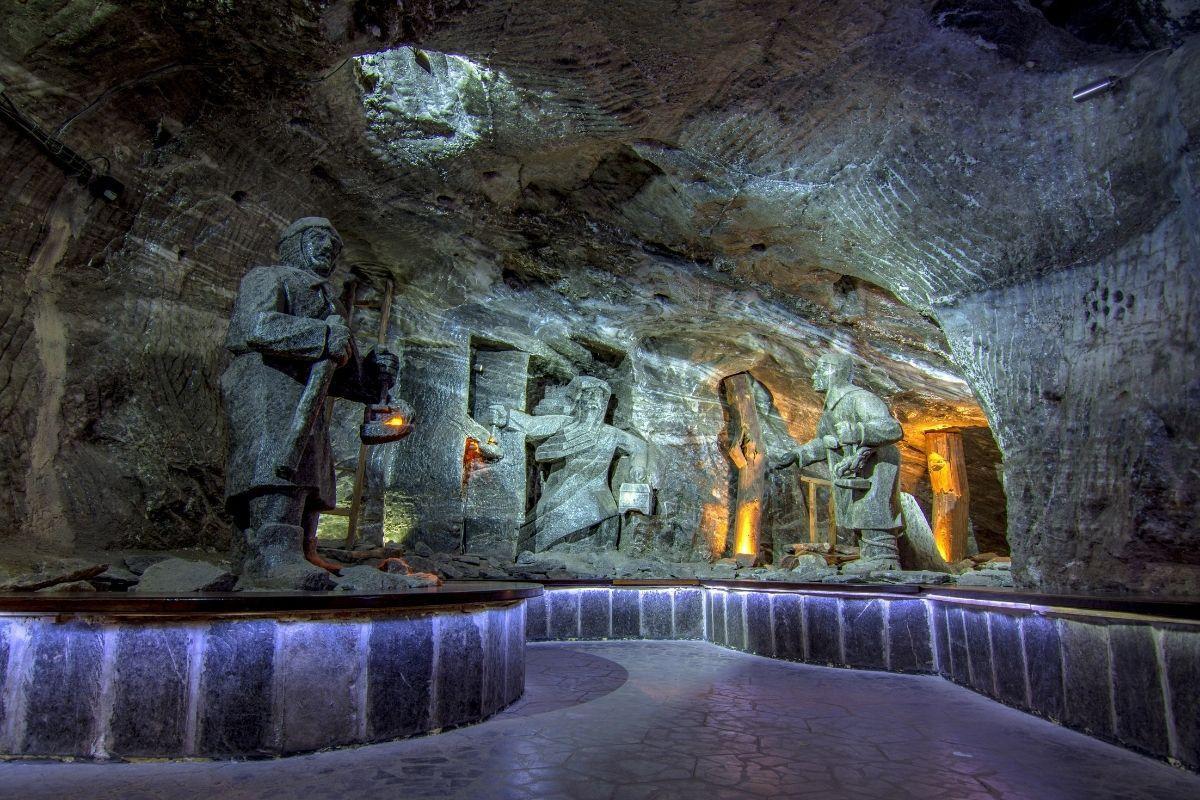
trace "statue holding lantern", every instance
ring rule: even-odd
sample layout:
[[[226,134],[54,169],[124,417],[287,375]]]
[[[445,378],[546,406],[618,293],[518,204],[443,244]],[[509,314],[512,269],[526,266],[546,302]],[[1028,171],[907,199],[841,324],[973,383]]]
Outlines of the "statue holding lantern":
[[[366,444],[402,439],[411,429],[411,410],[390,396],[398,368],[398,359],[380,345],[365,356],[360,355],[329,282],[343,243],[328,219],[307,216],[292,223],[282,233],[277,247],[282,264],[254,267],[240,283],[225,344],[234,357],[221,378],[222,395],[230,426],[230,448],[226,479],[226,505],[243,537],[242,587],[293,589],[325,589],[334,586],[329,574],[340,566],[321,557],[316,550],[316,527],[319,514],[336,506],[334,464],[329,444],[326,397],[341,397],[368,405],[361,436]]]

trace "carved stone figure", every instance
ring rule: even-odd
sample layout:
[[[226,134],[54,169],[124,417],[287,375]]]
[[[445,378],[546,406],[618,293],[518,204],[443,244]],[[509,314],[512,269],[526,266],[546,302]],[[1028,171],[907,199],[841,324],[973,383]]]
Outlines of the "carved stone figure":
[[[853,384],[853,363],[849,357],[839,354],[826,354],[819,359],[812,377],[814,389],[827,395],[817,428],[817,436],[774,465],[781,467],[797,461],[802,467],[823,460],[828,463],[838,525],[861,533],[860,559],[843,567],[843,572],[856,573],[900,569],[896,537],[903,525],[899,502],[899,452],[894,443],[902,439],[902,429],[884,402],[869,391]]]
[[[646,472],[646,446],[642,438],[604,423],[604,418],[612,391],[605,381],[581,375],[567,385],[565,400],[570,403],[569,413],[530,414],[496,405],[490,408],[496,425],[522,430],[528,439],[541,442],[535,450],[534,459],[542,463],[563,462],[550,472],[543,485],[532,522],[533,550],[543,551],[557,544],[582,540],[593,534],[593,527],[618,515],[618,505],[608,481],[613,458],[618,451],[631,456],[630,476],[635,484],[644,481]],[[616,541],[597,543],[603,546],[614,546]]]
[[[753,556],[760,561],[769,553],[777,563],[783,556],[783,545],[794,540],[794,525],[784,530],[770,530],[771,505],[785,499],[778,495],[774,496],[766,479],[769,467],[775,466],[795,448],[795,442],[791,439],[774,409],[770,392],[748,372],[740,372],[723,379],[722,384],[729,410],[729,425],[719,439],[738,472],[733,551],[735,556]]]
[[[335,481],[324,407],[327,395],[377,404],[399,368],[397,358],[381,347],[362,357],[340,315],[328,278],[341,251],[341,240],[329,220],[310,216],[295,221],[282,232],[278,246],[281,264],[255,267],[241,280],[225,344],[234,356],[220,383],[230,427],[231,446],[226,474],[226,503],[245,539],[240,585],[276,588],[331,589],[330,573],[340,566],[322,559],[316,552],[316,525],[319,512],[335,507]]]

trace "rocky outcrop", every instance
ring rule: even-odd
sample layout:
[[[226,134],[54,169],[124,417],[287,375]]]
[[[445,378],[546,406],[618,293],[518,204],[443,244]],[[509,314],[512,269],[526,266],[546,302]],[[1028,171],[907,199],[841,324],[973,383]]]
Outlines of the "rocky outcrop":
[[[237,580],[228,567],[211,563],[172,558],[153,564],[145,570],[133,591],[146,594],[168,594],[198,592],[224,592],[233,590]]]

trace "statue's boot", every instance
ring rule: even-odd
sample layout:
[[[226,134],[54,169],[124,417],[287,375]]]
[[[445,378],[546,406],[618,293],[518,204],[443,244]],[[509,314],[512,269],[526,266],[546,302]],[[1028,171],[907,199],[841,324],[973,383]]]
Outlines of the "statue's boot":
[[[307,561],[303,555],[304,531],[300,526],[275,523],[269,523],[246,532],[246,550],[237,589],[290,591],[294,590],[315,591],[332,590],[336,585],[328,571]]]
[[[900,569],[897,534],[891,531],[875,530],[865,530],[861,533],[860,558],[842,566],[842,574],[863,575],[879,571],[892,571]]]

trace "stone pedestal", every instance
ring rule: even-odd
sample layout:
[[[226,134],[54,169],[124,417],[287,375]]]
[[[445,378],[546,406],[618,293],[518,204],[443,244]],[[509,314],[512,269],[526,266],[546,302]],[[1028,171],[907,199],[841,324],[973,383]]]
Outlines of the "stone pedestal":
[[[447,587],[445,605],[432,607],[428,592],[376,596],[356,607],[356,598],[340,593],[238,597],[148,598],[125,601],[122,611],[87,610],[85,597],[74,613],[37,608],[37,603],[69,603],[71,598],[8,597],[0,622],[0,755],[94,758],[239,758],[276,756],[412,736],[480,721],[507,707],[524,692],[525,600],[541,591],[530,584],[479,584],[480,589]],[[247,603],[276,606],[272,613],[246,612]]]

